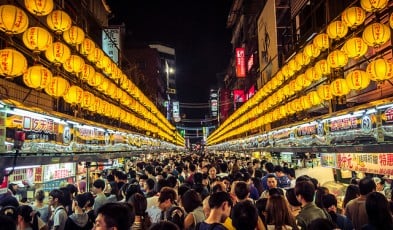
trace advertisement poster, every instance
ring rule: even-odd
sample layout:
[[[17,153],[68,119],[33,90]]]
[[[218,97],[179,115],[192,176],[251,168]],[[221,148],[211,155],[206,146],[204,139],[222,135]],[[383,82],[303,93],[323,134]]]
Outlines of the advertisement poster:
[[[371,173],[385,175],[393,175],[393,153],[338,153],[336,157],[337,157],[337,163],[336,167],[341,169]]]

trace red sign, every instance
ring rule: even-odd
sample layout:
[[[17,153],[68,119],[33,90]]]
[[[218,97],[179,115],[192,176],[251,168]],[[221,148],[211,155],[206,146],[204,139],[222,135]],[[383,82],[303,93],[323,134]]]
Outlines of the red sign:
[[[244,103],[246,100],[246,96],[244,90],[233,90],[233,95],[235,104],[236,103]]]
[[[243,48],[236,48],[236,76],[239,77],[246,77],[246,73],[245,58],[245,49]]]

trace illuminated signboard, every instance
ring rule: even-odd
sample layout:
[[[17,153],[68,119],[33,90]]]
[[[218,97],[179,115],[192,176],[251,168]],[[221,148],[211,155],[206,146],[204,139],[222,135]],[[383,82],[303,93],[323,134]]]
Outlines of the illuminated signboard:
[[[236,76],[239,77],[246,77],[245,57],[245,49],[243,48],[236,48]]]
[[[115,63],[119,66],[119,59],[120,39],[120,28],[108,28],[103,30],[102,35],[102,44],[103,50],[113,61]]]

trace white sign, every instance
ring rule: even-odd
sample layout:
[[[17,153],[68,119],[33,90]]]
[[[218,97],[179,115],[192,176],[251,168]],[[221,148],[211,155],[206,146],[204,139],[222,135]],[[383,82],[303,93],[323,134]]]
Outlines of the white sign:
[[[119,65],[119,59],[120,39],[120,28],[107,28],[109,29],[104,29],[102,33],[102,46],[105,53],[118,65]]]

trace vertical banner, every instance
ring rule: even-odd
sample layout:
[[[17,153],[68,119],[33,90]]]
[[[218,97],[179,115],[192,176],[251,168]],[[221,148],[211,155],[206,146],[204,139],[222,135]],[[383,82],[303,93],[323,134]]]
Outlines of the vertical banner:
[[[278,52],[277,33],[275,1],[267,1],[258,19],[257,24],[258,28],[258,32],[259,62],[262,80],[264,84],[271,79],[272,75],[278,71]]]
[[[179,104],[179,102],[177,101],[173,101],[172,104],[172,114],[175,122],[181,121],[180,120]]]
[[[231,106],[232,102],[231,104],[230,94],[231,94],[230,90],[226,89],[221,89],[219,94],[219,116],[221,121],[223,121],[227,119],[229,115],[229,113]]]
[[[240,78],[242,78],[246,77],[246,73],[245,58],[245,48],[236,48],[236,76]]]
[[[103,30],[102,35],[102,46],[104,51],[113,61],[115,63],[119,66],[120,40],[120,28],[107,28]]]

